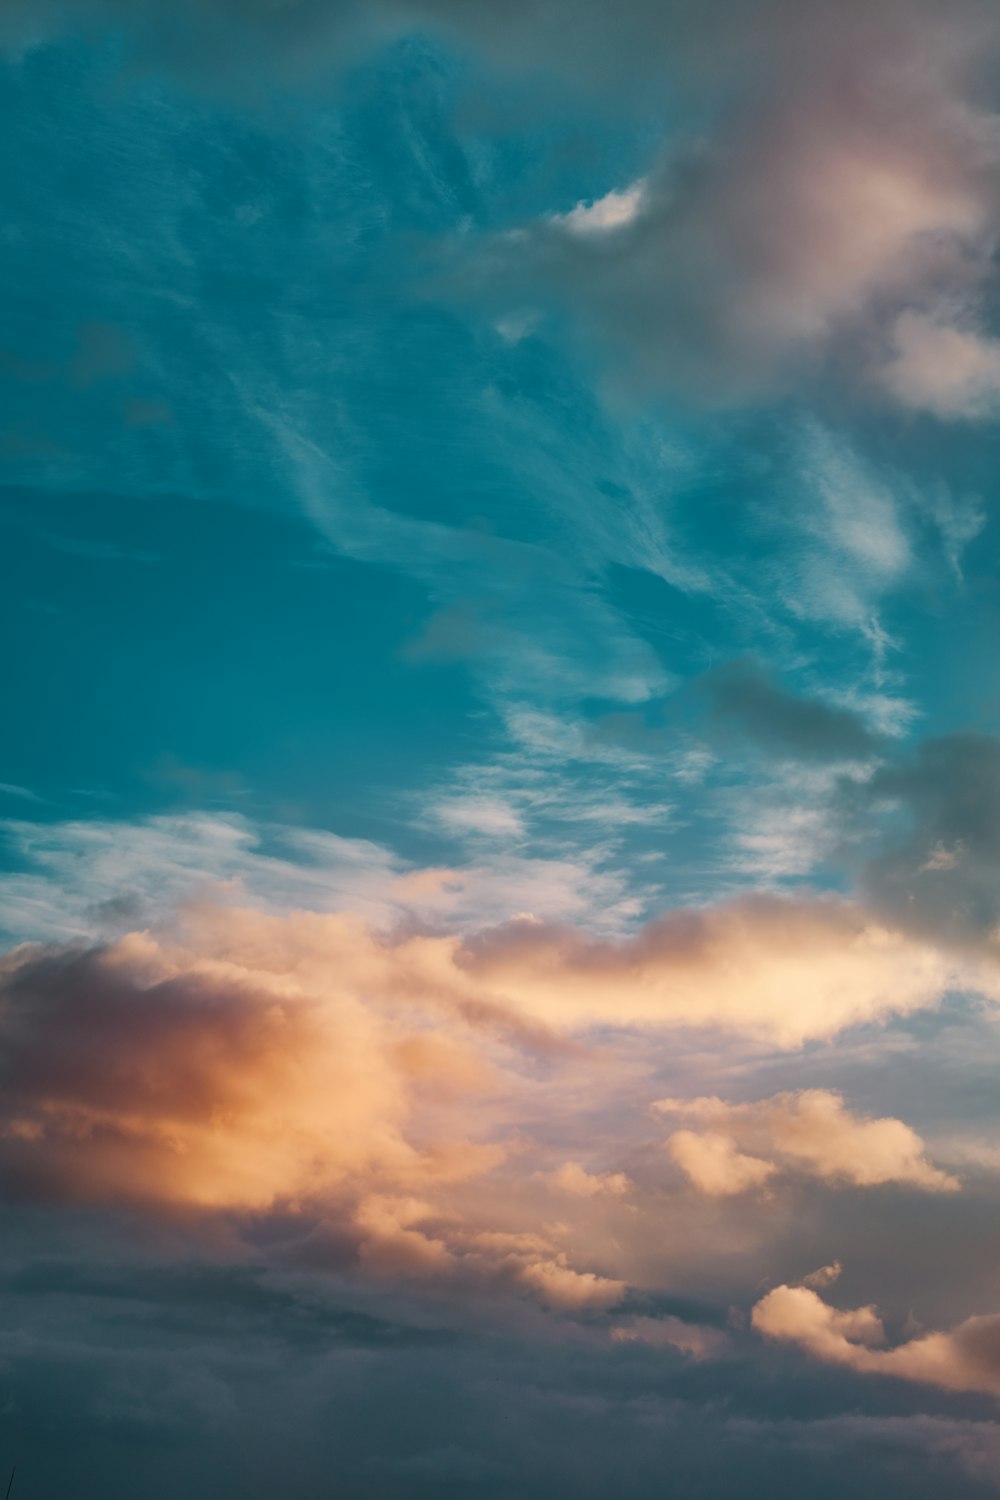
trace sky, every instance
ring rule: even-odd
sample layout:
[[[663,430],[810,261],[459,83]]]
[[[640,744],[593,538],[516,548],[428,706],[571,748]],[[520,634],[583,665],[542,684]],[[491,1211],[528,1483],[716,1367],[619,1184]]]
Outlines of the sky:
[[[7,703],[0,753],[0,1479],[16,1464],[14,1500],[48,1496],[430,1500],[698,1500],[986,1499],[1000,1471],[1000,501],[1000,11],[983,0],[6,0],[0,6],[0,567]]]

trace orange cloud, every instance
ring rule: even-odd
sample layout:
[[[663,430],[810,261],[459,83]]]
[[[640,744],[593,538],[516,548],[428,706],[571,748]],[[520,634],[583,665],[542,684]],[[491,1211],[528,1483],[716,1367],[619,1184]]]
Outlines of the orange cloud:
[[[778,1170],[772,1162],[739,1152],[733,1142],[725,1136],[712,1132],[700,1134],[687,1130],[675,1132],[667,1144],[673,1158],[699,1190],[710,1196],[730,1196],[760,1186]]]
[[[790,1049],[810,1039],[831,1037],[847,1027],[933,1006],[949,988],[976,989],[1000,998],[1000,973],[994,965],[951,954],[887,926],[858,905],[829,896],[794,900],[762,895],[710,908],[679,910],[647,925],[636,937],[620,942],[591,940],[576,931],[527,920],[513,922],[453,948],[454,967],[493,996],[552,1029],[571,1029],[593,1024],[658,1027],[716,1026],[760,1036]]]
[[[853,1114],[835,1091],[817,1089],[783,1093],[755,1103],[731,1106],[714,1097],[685,1101],[665,1099],[653,1105],[658,1112],[695,1119],[707,1127],[702,1131],[680,1130],[668,1139],[667,1149],[695,1186],[713,1197],[734,1194],[761,1185],[781,1169],[860,1186],[905,1183],[933,1192],[957,1190],[958,1180],[929,1163],[922,1139],[902,1121],[890,1117],[874,1119]]]
[[[672,914],[623,942],[600,941],[524,919],[469,939],[421,933],[382,935],[354,916],[192,909],[171,932],[130,934],[108,947],[81,951],[22,948],[0,966],[0,1179],[9,1195],[231,1217],[279,1210],[313,1218],[316,1254],[352,1258],[368,1275],[457,1278],[523,1292],[561,1310],[614,1305],[624,1282],[593,1257],[596,1242],[612,1267],[630,1260],[615,1234],[582,1222],[587,1201],[600,1202],[600,1217],[636,1214],[637,1188],[622,1171],[589,1169],[576,1159],[539,1161],[530,1137],[522,1136],[526,1054],[555,1070],[584,1059],[587,1027],[724,1027],[791,1047],[850,1025],[933,1004],[950,983],[991,977],[878,924],[859,907],[837,900],[767,898]],[[736,1108],[700,1100],[670,1149],[702,1191],[724,1196],[790,1168],[833,1181],[906,1181],[937,1190],[954,1185],[924,1158],[922,1143],[902,1122],[853,1117],[837,1096],[815,1091]],[[563,1225],[537,1230],[555,1191],[579,1202],[581,1254]]]
[[[132,934],[107,948],[83,951],[16,950],[0,969],[0,1060],[6,1076],[0,1118],[0,1177],[8,1193],[41,1200],[130,1205],[154,1212],[253,1215],[276,1209],[317,1217],[325,1233],[370,1277],[456,1278],[520,1292],[563,1312],[618,1302],[625,1284],[581,1266],[551,1236],[485,1229],[445,1202],[450,1187],[493,1172],[508,1156],[504,1141],[470,1136],[465,1106],[501,1087],[501,1066],[511,1044],[550,1046],[549,1034],[484,998],[448,965],[448,945],[431,938],[387,943],[351,918],[270,918],[254,912],[192,912],[183,935]]]
[[[823,1362],[845,1366],[864,1374],[879,1374],[960,1391],[978,1391],[1000,1396],[1000,1315],[978,1316],[967,1319],[954,1330],[923,1335],[890,1350],[870,1347],[884,1342],[884,1329],[872,1306],[842,1312],[825,1303],[810,1287],[781,1285],[756,1304],[752,1316],[753,1327],[768,1338],[798,1344]]]
[[[134,937],[103,951],[22,957],[6,971],[0,1028],[7,1075],[0,1153],[7,1175],[27,1191],[99,1201],[125,1201],[253,1210],[323,1190],[362,1170],[403,1177],[420,1163],[402,1133],[407,1113],[406,1072],[374,1017],[351,994],[339,993],[335,1006],[267,971],[224,973],[209,963],[170,961],[152,939]]]

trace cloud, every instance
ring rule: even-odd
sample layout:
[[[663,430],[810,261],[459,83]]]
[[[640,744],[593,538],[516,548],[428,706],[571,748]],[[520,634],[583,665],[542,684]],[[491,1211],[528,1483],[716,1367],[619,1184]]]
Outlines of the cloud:
[[[791,693],[774,683],[756,663],[744,657],[708,673],[700,684],[710,701],[710,716],[720,728],[733,727],[740,729],[763,750],[780,757],[811,760],[836,760],[865,759],[876,753],[880,741],[859,715],[852,710]]]
[[[709,1196],[727,1196],[741,1193],[764,1184],[778,1169],[771,1162],[739,1152],[729,1138],[714,1132],[697,1133],[682,1129],[670,1137],[667,1146],[673,1158],[699,1190]]]
[[[859,888],[872,905],[903,929],[930,934],[938,941],[995,953],[1000,912],[1000,739],[967,731],[921,742],[910,757],[883,763],[867,780],[844,782],[838,804],[862,852],[868,856],[860,873]]]
[[[950,988],[997,994],[998,974],[992,949],[965,950],[935,941],[944,925],[939,914],[928,932],[921,929],[901,901],[890,901],[892,858],[872,863],[867,880],[872,907],[830,895],[752,896],[716,905],[680,907],[637,926],[647,899],[629,898],[617,873],[602,868],[600,848],[587,863],[481,848],[474,863],[457,869],[408,867],[382,846],[316,831],[255,825],[235,815],[188,815],[138,823],[7,824],[25,856],[37,866],[3,876],[0,887],[15,933],[57,938],[113,935],[132,926],[165,923],[180,902],[245,903],[272,914],[319,906],[316,916],[299,915],[287,929],[314,954],[347,952],[355,940],[386,973],[397,957],[416,971],[430,964],[444,992],[515,1025],[567,1034],[594,1025],[721,1027],[792,1047],[858,1025],[934,1006]],[[933,836],[894,858],[919,882],[954,881],[967,864],[915,874],[941,842],[953,853],[953,819],[934,819]],[[761,805],[752,832],[758,851],[788,840],[788,809]],[[846,795],[866,808],[877,804],[881,772],[868,783],[850,783]],[[402,946],[378,942],[374,931],[407,925],[412,935]],[[986,877],[995,860],[990,853],[979,876],[984,901],[996,899]],[[989,821],[987,810],[969,847],[974,852]],[[911,796],[924,795],[919,774]]]
[[[347,993],[327,1007],[273,968],[168,956],[155,941],[136,934],[105,950],[62,953],[15,952],[4,967],[2,1041],[5,1082],[1,1156],[6,1180],[24,1194],[79,1200],[258,1209],[335,1186],[351,1171],[368,1170],[393,1176],[421,1165],[401,1134],[406,1112],[406,1065],[394,1057],[373,1016]]]
[[[640,710],[622,711],[601,718],[592,732],[598,743],[610,743],[663,759],[676,750],[682,714],[693,707],[698,732],[731,752],[739,750],[745,741],[775,759],[819,763],[873,759],[884,747],[884,739],[855,708],[793,691],[779,684],[754,658],[740,656],[688,681],[673,697]],[[662,711],[665,722],[657,727],[647,723],[651,706]],[[705,749],[700,752],[709,765],[712,753]],[[877,712],[884,707],[877,702],[872,707]]]
[[[885,1332],[873,1306],[839,1312],[808,1287],[781,1285],[768,1294],[753,1308],[752,1321],[757,1331],[772,1339],[797,1344],[823,1362],[845,1366],[863,1374],[885,1375],[959,1391],[976,1391],[1000,1396],[1000,1315],[970,1317],[951,1331],[925,1334],[889,1350],[871,1346],[884,1343]]]
[[[6,6],[3,30],[15,46],[85,25],[112,28],[149,65],[225,88],[260,90],[262,78],[303,79],[344,67],[383,43],[415,32],[432,36],[508,71],[555,74],[596,102],[641,114],[666,93],[674,104],[670,136],[642,179],[610,184],[591,201],[541,217],[478,258],[501,270],[502,296],[523,309],[539,286],[570,305],[577,320],[639,381],[672,385],[709,402],[755,399],[798,389],[803,378],[843,375],[895,401],[950,417],[978,417],[992,412],[997,384],[995,341],[989,330],[993,247],[1000,205],[994,182],[1000,132],[980,81],[1000,48],[1000,29],[991,8],[974,0],[858,3],[716,0],[693,9],[628,0],[610,13],[598,3],[534,0],[498,17],[493,6],[448,0],[375,0],[371,3],[182,3],[66,0]]]
[[[527,227],[490,256],[513,279],[533,280],[570,306],[577,320],[639,383],[678,387],[710,403],[766,399],[832,373],[893,400],[951,417],[979,417],[992,410],[996,387],[994,343],[988,335],[991,253],[1000,207],[993,180],[1000,142],[997,120],[977,94],[977,50],[995,56],[1000,30],[981,7],[883,2],[872,6],[768,5],[756,9],[757,37],[749,39],[740,6],[705,6],[693,27],[664,18],[660,63],[666,80],[713,40],[722,58],[716,71],[691,67],[687,86],[697,124],[668,141],[638,189],[618,186],[595,204]],[[631,38],[639,75],[650,63],[639,55],[653,7],[628,6],[621,32]]]
[[[834,1261],[803,1277],[802,1284],[813,1289],[824,1288],[833,1284],[840,1278],[842,1267],[839,1261]]]
[[[838,900],[757,900],[671,914],[620,943],[523,920],[471,936],[413,930],[381,931],[354,915],[189,906],[171,929],[131,932],[109,944],[88,948],[22,947],[6,955],[0,975],[0,1188],[16,1201],[113,1208],[190,1225],[223,1224],[240,1236],[255,1222],[275,1218],[292,1264],[353,1271],[366,1279],[426,1282],[532,1298],[569,1313],[619,1302],[638,1248],[625,1251],[610,1223],[624,1217],[641,1243],[641,1190],[631,1173],[583,1165],[580,1138],[567,1133],[558,1100],[595,1087],[593,1071],[573,1072],[592,1053],[591,1028],[627,1041],[630,1032],[719,1027],[781,1047],[936,1003],[944,987],[969,974]],[[925,1159],[921,1140],[900,1121],[858,1118],[832,1093],[815,1089],[738,1107],[697,1099],[670,1148],[684,1171],[707,1194],[725,1197],[786,1170],[855,1183],[908,1182],[931,1191],[954,1185]],[[604,1041],[598,1072],[606,1107],[631,1112],[635,1079],[626,1044],[621,1075]],[[531,1140],[550,1110],[557,1110],[560,1146]],[[547,1223],[555,1190],[573,1226]],[[527,1086],[536,1070],[550,1083]]]
[[[591,1172],[577,1162],[569,1161],[547,1175],[547,1180],[558,1190],[576,1197],[589,1198],[604,1196],[621,1197],[629,1192],[631,1184],[627,1175],[621,1172]]]
[[[527,1260],[518,1270],[517,1278],[520,1283],[538,1294],[543,1302],[554,1309],[569,1312],[579,1312],[590,1309],[606,1309],[621,1301],[626,1289],[625,1283],[587,1272],[581,1273],[573,1270],[558,1258],[542,1257]]]
[[[621,872],[607,868],[607,848],[567,851],[564,840],[555,854],[533,853],[519,846],[524,813],[490,788],[481,793],[474,787],[428,804],[428,819],[467,846],[456,866],[414,867],[385,846],[314,829],[254,821],[234,813],[196,812],[129,821],[97,818],[45,824],[11,819],[0,824],[23,867],[0,874],[0,903],[11,940],[54,940],[114,936],[133,924],[158,925],[183,902],[250,903],[272,911],[349,909],[374,922],[444,922],[459,930],[528,911],[550,920],[588,921],[617,928],[638,909]],[[562,816],[595,820],[599,809],[567,794]],[[530,767],[531,795],[524,807],[543,800],[539,775]],[[608,816],[639,818],[636,809],[612,805]],[[545,783],[546,802],[557,800],[558,787]]]
[[[947,420],[957,418],[992,418],[1000,409],[1000,340],[983,336],[980,332],[951,325],[925,313],[910,310],[900,314],[892,330],[892,353],[880,372],[881,381],[901,404]]]
[[[571,232],[577,234],[604,234],[623,227],[633,221],[642,210],[645,196],[645,184],[641,181],[620,192],[612,191],[591,203],[581,203],[566,214],[554,216],[553,222],[564,226]]]
[[[696,1360],[719,1357],[725,1350],[728,1342],[726,1334],[719,1329],[686,1322],[672,1316],[657,1318],[638,1316],[616,1322],[611,1329],[610,1336],[613,1342],[619,1344],[642,1344],[657,1348],[674,1348],[692,1356]]]
[[[832,1182],[868,1187],[892,1183],[907,1184],[932,1192],[957,1191],[958,1180],[933,1166],[926,1156],[924,1143],[914,1131],[898,1119],[858,1117],[847,1108],[841,1095],[827,1089],[809,1089],[779,1094],[751,1104],[731,1105],[715,1098],[658,1101],[654,1106],[659,1113],[689,1118],[703,1125],[702,1131],[679,1130],[665,1143],[671,1155],[698,1190],[712,1196],[737,1194],[762,1185],[779,1171],[796,1172]]]
[[[884,593],[899,586],[915,562],[907,532],[906,513],[914,505],[914,487],[892,473],[863,461],[842,437],[813,420],[799,426],[794,446],[797,497],[784,496],[786,508],[791,508],[791,529],[799,535],[799,556],[776,564],[779,586],[788,607],[796,616],[862,632],[878,659],[890,642],[878,619],[878,608]]]
[[[455,954],[456,967],[490,993],[558,1029],[604,1024],[654,1027],[715,1026],[764,1037],[780,1046],[797,1047],[810,1038],[830,1037],[847,1027],[934,1006],[949,988],[970,988],[998,994],[992,965],[943,953],[876,920],[861,907],[832,896],[794,899],[758,896],[712,907],[672,911],[621,942],[594,940],[577,931],[524,919],[468,939]]]
[[[462,986],[439,939],[386,942],[352,918],[269,918],[260,913],[215,910],[189,914],[184,935],[133,933],[102,949],[15,949],[4,961],[0,982],[0,1067],[4,1081],[0,1126],[0,1185],[9,1199],[121,1208],[197,1224],[221,1216],[232,1223],[276,1214],[294,1224],[310,1264],[353,1265],[366,1277],[440,1281],[530,1294],[549,1308],[571,1312],[614,1304],[625,1284],[576,1262],[572,1249],[530,1226],[513,1234],[488,1194],[472,1218],[448,1200],[453,1188],[497,1171],[509,1153],[503,1139],[481,1137],[475,1109],[510,1087],[502,1077],[512,1053],[550,1045],[543,1029]],[[610,1174],[589,1180],[614,1198],[621,1184]]]
[[[182,901],[197,899],[204,891],[242,893],[259,902],[292,905],[335,903],[349,892],[356,908],[376,917],[385,915],[387,887],[406,868],[385,849],[366,840],[345,839],[321,831],[257,826],[239,814],[193,812],[132,822],[96,818],[45,824],[12,819],[4,822],[2,831],[19,852],[25,868],[0,875],[7,929],[15,938],[64,939],[121,930],[122,921],[156,924]]]

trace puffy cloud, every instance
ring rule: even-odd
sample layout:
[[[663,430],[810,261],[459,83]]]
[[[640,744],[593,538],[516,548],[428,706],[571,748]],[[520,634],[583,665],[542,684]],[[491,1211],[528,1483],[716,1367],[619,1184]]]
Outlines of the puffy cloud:
[[[294,972],[297,983],[414,1004],[526,1045],[551,1049],[564,1037],[592,1025],[722,1027],[794,1047],[811,1038],[830,1037],[847,1027],[933,1006],[948,989],[961,988],[999,994],[1000,977],[992,961],[944,951],[853,903],[833,896],[755,896],[713,906],[674,909],[619,941],[528,916],[470,934],[415,931],[412,919],[392,938],[355,915],[295,912],[283,917],[229,909],[190,910],[180,935],[166,936],[153,945],[164,963],[231,966],[222,971],[253,981],[257,973]],[[142,942],[132,938],[121,951],[138,954]],[[415,877],[406,876],[407,898]]]
[[[831,1181],[868,1187],[890,1183],[908,1184],[933,1192],[957,1190],[959,1182],[927,1161],[923,1140],[900,1119],[860,1117],[850,1112],[839,1093],[819,1088],[783,1093],[751,1104],[731,1105],[715,1098],[659,1101],[654,1107],[662,1114],[678,1114],[701,1122],[703,1131],[681,1130],[669,1137],[667,1149],[698,1190],[713,1196],[737,1194],[761,1185],[780,1170],[793,1171]]]
[[[354,1223],[363,1233],[358,1256],[364,1269],[378,1276],[449,1280],[529,1292],[545,1306],[557,1312],[578,1313],[609,1308],[620,1302],[626,1290],[624,1281],[573,1268],[566,1253],[547,1234],[476,1228],[444,1214],[431,1203],[411,1197],[375,1194],[363,1200],[354,1215]]]
[[[873,1307],[842,1311],[833,1308],[808,1287],[781,1285],[766,1295],[753,1309],[752,1325],[768,1338],[798,1344],[823,1362],[845,1366],[863,1374],[885,1375],[959,1391],[978,1391],[1000,1396],[1000,1315],[970,1317],[953,1330],[922,1335],[891,1349],[872,1348],[885,1340],[884,1328]]]
[[[577,234],[607,233],[631,223],[642,210],[645,196],[645,184],[641,181],[620,192],[612,191],[591,203],[581,203],[565,215],[555,215],[552,222],[563,225],[570,231]]]
[[[666,1144],[673,1158],[699,1190],[710,1196],[726,1196],[738,1194],[761,1185],[778,1170],[772,1162],[739,1152],[730,1138],[714,1132],[696,1133],[686,1129],[675,1133]]]
[[[7,955],[0,973],[0,1065],[4,1082],[0,1129],[0,1181],[7,1195],[35,1201],[127,1206],[159,1215],[246,1220],[276,1212],[301,1223],[299,1255],[316,1265],[354,1263],[367,1277],[457,1281],[529,1294],[552,1309],[573,1312],[620,1301],[624,1283],[576,1265],[571,1250],[546,1234],[492,1228],[490,1202],[470,1219],[448,1200],[448,1189],[494,1171],[508,1156],[503,1141],[476,1138],[474,1106],[503,1091],[502,1067],[511,1050],[552,1046],[546,1030],[476,994],[450,961],[451,942],[431,938],[384,940],[353,919],[214,910],[189,913],[184,935],[131,934],[104,948],[77,950],[21,948]],[[579,1168],[559,1180],[565,1191],[620,1194],[626,1181],[620,1174],[590,1175]]]
[[[466,941],[454,954],[457,968],[488,991],[547,1025],[562,1029],[601,1023],[646,1026],[719,1026],[765,1037],[783,1047],[797,1047],[810,1038],[830,1037],[847,1027],[933,1006],[949,988],[968,988],[999,994],[993,965],[945,953],[874,919],[861,907],[834,897],[791,899],[760,896],[709,908],[678,910],[646,925],[635,937],[618,942],[593,940],[576,931],[528,920],[516,921]]]
[[[153,939],[134,934],[105,950],[61,953],[15,952],[4,968],[1,1031],[5,1080],[1,1157],[6,1178],[24,1193],[94,1201],[128,1201],[210,1208],[257,1209],[333,1189],[354,1171],[394,1180],[435,1174],[431,1160],[408,1145],[403,1134],[410,1074],[422,1064],[380,1025],[377,1014],[345,985],[329,1001],[257,943],[257,954],[212,958],[167,951]],[[459,1053],[440,1052],[434,1070],[454,1084]]]
[[[108,946],[88,949],[22,948],[7,955],[0,978],[0,1181],[6,1194],[23,1199],[114,1206],[237,1227],[277,1214],[295,1225],[288,1253],[311,1265],[359,1268],[363,1275],[498,1288],[569,1311],[614,1305],[646,1252],[585,1221],[626,1216],[633,1241],[644,1237],[631,1174],[584,1165],[560,1114],[560,1146],[532,1141],[541,1097],[525,1079],[537,1069],[578,1089],[591,1026],[625,1035],[636,1028],[723,1027],[785,1046],[935,1002],[944,986],[975,973],[885,929],[840,900],[766,900],[672,914],[618,944],[525,920],[469,938],[407,930],[382,934],[354,916],[193,908],[171,930],[129,934]],[[726,1195],[790,1167],[826,1178],[950,1185],[923,1157],[921,1141],[900,1122],[858,1120],[832,1095],[816,1091],[733,1108],[702,1100],[672,1146],[679,1163],[707,1192]],[[602,1098],[630,1111],[634,1074],[616,1074],[602,1064]],[[555,1189],[575,1227],[546,1224]]]
[[[519,1283],[537,1294],[544,1303],[556,1310],[574,1312],[612,1307],[621,1300],[627,1288],[623,1282],[586,1272],[578,1272],[566,1265],[565,1258],[544,1256],[526,1259],[519,1267],[516,1274]]]

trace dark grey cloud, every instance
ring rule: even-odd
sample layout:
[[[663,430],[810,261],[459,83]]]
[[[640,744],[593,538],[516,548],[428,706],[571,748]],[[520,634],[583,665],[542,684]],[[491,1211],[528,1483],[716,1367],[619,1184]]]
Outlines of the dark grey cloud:
[[[689,682],[670,699],[656,700],[637,710],[626,710],[603,716],[595,722],[592,732],[596,740],[628,746],[648,754],[677,750],[679,734],[723,743],[731,753],[746,744],[776,759],[828,762],[871,759],[884,753],[887,741],[870,727],[861,714],[814,696],[797,693],[778,683],[752,658],[737,658]]]
[[[729,1498],[738,1473],[741,1494],[791,1500],[805,1491],[828,1500],[893,1492],[926,1500],[944,1493],[971,1500],[990,1493],[982,1464],[996,1443],[996,1423],[983,1403],[891,1382],[867,1382],[865,1418],[857,1416],[859,1376],[809,1365],[792,1349],[760,1349],[750,1333],[739,1334],[728,1362],[699,1364],[671,1351],[578,1338],[530,1345],[506,1330],[456,1337],[417,1324],[419,1315],[366,1322],[354,1307],[310,1286],[285,1287],[253,1269],[226,1270],[201,1262],[178,1268],[105,1263],[74,1271],[50,1263],[0,1280],[4,1335],[0,1352],[0,1453],[15,1455],[26,1495],[72,1491],[82,1499],[225,1494],[240,1500],[272,1491],[296,1500],[330,1492],[363,1500],[420,1500],[442,1496],[595,1497],[613,1492],[637,1500],[671,1494]],[[302,1336],[311,1314],[316,1336]]]
[[[849,782],[841,788],[839,808],[867,857],[860,875],[861,892],[878,908],[907,930],[929,933],[951,943],[996,950],[1000,905],[1000,739],[971,731],[925,740],[909,758],[886,762],[864,783]]]
[[[797,695],[778,685],[752,660],[740,659],[714,670],[701,680],[701,690],[709,699],[709,725],[718,731],[740,731],[767,753],[794,758],[825,761],[869,758],[878,752],[883,743],[856,712],[812,698]]]

